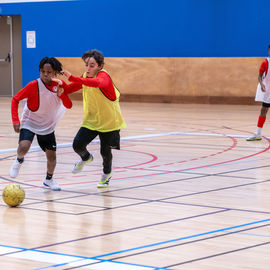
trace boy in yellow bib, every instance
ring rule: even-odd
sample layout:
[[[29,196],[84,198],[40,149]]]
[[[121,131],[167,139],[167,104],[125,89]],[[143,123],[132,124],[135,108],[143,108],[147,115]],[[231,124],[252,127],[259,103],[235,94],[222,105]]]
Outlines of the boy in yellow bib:
[[[62,70],[63,74],[67,77],[71,84],[64,86],[65,92],[67,94],[83,89],[83,100],[84,116],[82,125],[74,139],[73,144],[73,149],[81,158],[81,160],[75,164],[72,172],[77,173],[81,171],[84,165],[92,161],[93,157],[88,151],[86,147],[98,134],[100,141],[100,151],[103,161],[103,173],[100,182],[98,183],[98,187],[107,187],[112,176],[112,153],[111,149],[120,149],[120,130],[126,126],[121,113],[119,102],[120,93],[113,83],[108,73],[103,69],[104,63],[104,57],[102,53],[96,50],[90,50],[83,54],[82,58],[85,63],[85,72],[82,77],[74,77],[68,70]]]

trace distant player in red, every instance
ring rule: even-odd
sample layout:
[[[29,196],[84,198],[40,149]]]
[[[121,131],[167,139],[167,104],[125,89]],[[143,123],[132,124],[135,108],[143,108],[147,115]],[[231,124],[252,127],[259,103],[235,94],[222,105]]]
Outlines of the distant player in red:
[[[40,78],[29,83],[23,88],[13,97],[11,105],[12,122],[15,132],[20,133],[19,138],[19,143],[17,151],[17,157],[14,161],[10,169],[10,177],[14,178],[18,176],[20,168],[24,161],[24,157],[30,148],[35,135],[37,136],[38,144],[45,153],[47,158],[47,174],[43,184],[53,190],[60,190],[59,186],[53,179],[53,175],[56,165],[56,141],[54,131],[57,122],[61,119],[65,112],[65,108],[72,108],[72,103],[61,87],[64,81],[54,78],[56,75],[61,73],[62,65],[55,57],[44,57],[39,64]],[[18,115],[18,108],[19,102],[24,99],[26,99],[26,101],[20,122]]]
[[[258,81],[259,81],[256,94],[255,101],[263,102],[262,103],[262,105],[260,115],[258,119],[257,127],[257,131],[251,137],[247,138],[247,141],[255,141],[260,140],[262,139],[261,135],[263,126],[265,122],[267,113],[270,106],[270,73],[269,69],[270,65],[270,59],[268,56],[262,63],[260,67],[259,72]],[[270,45],[268,45],[268,53],[270,56]]]

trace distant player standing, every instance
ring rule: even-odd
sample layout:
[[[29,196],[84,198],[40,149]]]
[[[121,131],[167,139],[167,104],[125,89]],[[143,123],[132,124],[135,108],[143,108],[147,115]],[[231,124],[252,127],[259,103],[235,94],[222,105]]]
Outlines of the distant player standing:
[[[262,131],[266,118],[267,113],[270,106],[270,70],[269,72],[270,64],[270,57],[267,57],[262,63],[260,67],[259,72],[258,81],[259,81],[256,94],[255,101],[263,102],[262,103],[261,111],[260,113],[257,124],[257,130],[254,135],[250,136],[252,137],[247,138],[247,141],[255,141],[260,140],[262,139],[261,135]],[[270,45],[268,45],[268,53],[270,56]]]

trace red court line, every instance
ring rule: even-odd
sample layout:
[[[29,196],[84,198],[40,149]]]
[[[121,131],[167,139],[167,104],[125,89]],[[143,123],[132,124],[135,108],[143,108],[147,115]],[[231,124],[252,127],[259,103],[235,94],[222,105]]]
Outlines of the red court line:
[[[176,173],[191,170],[205,168],[215,166],[229,163],[245,159],[258,155],[267,151],[270,149],[270,140],[268,139],[267,138],[268,143],[268,147],[256,153],[239,158],[211,164],[193,167],[184,169],[171,171],[154,173],[127,177],[117,178],[112,179],[111,181],[125,180],[128,179],[145,177],[154,176],[172,173]],[[88,181],[86,182],[73,183],[61,184],[61,186],[63,186],[76,185],[94,183],[97,183],[97,181]]]
[[[223,154],[225,152],[229,151],[233,149],[237,146],[237,140],[235,138],[227,136],[224,137],[229,138],[233,141],[232,145],[225,149],[221,151],[219,149],[219,152],[213,153],[206,156],[196,157],[198,158],[193,158],[185,160],[173,162],[174,163],[162,164],[156,165],[148,167],[149,168],[154,168],[162,166],[168,166],[173,164],[189,162],[190,161],[195,161],[204,158],[209,158],[207,157],[215,156],[219,154]]]
[[[137,164],[123,167],[117,167],[117,169],[123,169],[132,167],[137,166],[148,164],[157,160],[158,159],[157,156],[154,155],[150,153],[138,151],[130,150],[121,150],[124,151],[131,152],[146,155],[151,157],[151,159],[142,163]],[[28,173],[26,174],[20,174],[20,177],[27,176],[37,176],[44,175],[44,173]],[[93,170],[87,171],[88,170],[83,171],[84,174],[88,172],[92,173],[94,172],[98,172],[102,170],[103,169],[95,169],[97,170]],[[68,172],[64,172],[58,173],[56,174],[71,174],[71,172],[69,170]],[[26,183],[34,180],[27,180],[23,182]],[[90,182],[81,182],[84,183],[90,183],[95,182],[97,181],[94,181]],[[81,177],[81,175],[75,175],[77,176],[72,176],[75,177]],[[9,175],[4,175],[5,177],[9,177]],[[96,175],[98,175],[98,173],[93,174]],[[53,178],[57,179],[56,176]],[[36,180],[39,181],[41,180]],[[65,154],[67,154],[66,152]],[[62,183],[61,185],[63,185]]]
[[[268,142],[268,147],[256,153],[239,158],[211,164],[194,167],[184,169],[165,172],[162,172],[150,174],[140,175],[121,178],[117,178],[111,180],[113,181],[122,180],[136,178],[153,176],[171,173],[173,173],[191,170],[210,167],[224,164],[249,158],[260,154],[269,150],[270,148],[270,140],[264,137]],[[157,158],[156,156],[150,153],[135,151],[131,151],[129,152],[134,152],[146,154],[152,156],[152,160],[139,164],[132,165],[123,167],[116,167],[119,168],[126,168],[133,167],[150,163],[158,159]],[[237,141],[235,138],[231,137],[226,137],[233,140],[233,145],[226,149],[221,152],[225,152],[231,150],[236,147]],[[88,182],[71,183],[65,184],[61,184],[61,186],[75,185],[91,183],[96,183],[96,181],[86,181]],[[178,163],[187,162],[188,160],[186,161],[181,161],[175,163]],[[200,158],[206,158],[210,156],[208,156],[203,156]],[[128,150],[122,150],[125,151],[130,151]],[[160,166],[162,165],[157,165]]]

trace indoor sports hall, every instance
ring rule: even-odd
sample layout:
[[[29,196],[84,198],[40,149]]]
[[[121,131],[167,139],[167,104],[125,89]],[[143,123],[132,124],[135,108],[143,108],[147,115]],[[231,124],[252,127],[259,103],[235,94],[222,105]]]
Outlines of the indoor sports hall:
[[[171,270],[269,270],[270,234],[270,128],[267,112],[267,101],[254,101],[260,77],[268,92],[267,68],[262,74],[262,66],[270,61],[268,48],[270,44],[268,16],[270,5],[269,1],[235,0],[218,1],[206,0],[115,0],[93,1],[0,1],[0,233],[0,269],[33,270],[53,269],[132,270],[166,269]],[[73,141],[85,118],[85,96],[88,88],[67,95],[73,103],[55,127],[57,164],[52,177],[62,189],[58,192],[43,185],[48,163],[36,135],[16,178],[10,176],[10,169],[17,156],[19,133],[15,133],[11,105],[14,96],[31,82],[41,77],[40,60],[46,56],[57,58],[74,77],[84,76],[88,63],[81,59],[85,51],[98,48],[104,55],[104,68],[120,92],[120,109],[127,127],[120,130],[120,150],[112,149],[112,175],[107,187],[97,188],[103,171],[103,159],[100,152],[100,141],[97,136],[86,148],[94,157],[79,173],[72,173],[74,165],[80,158],[74,150]],[[4,200],[3,191],[10,184],[18,184],[25,192],[25,199],[16,207],[9,207]],[[24,99],[19,103],[18,112],[20,119],[27,103]],[[72,83],[63,75],[56,76],[68,84]],[[107,98],[102,88],[95,88]],[[48,113],[54,108],[49,103]],[[38,99],[41,105],[43,96]]]

